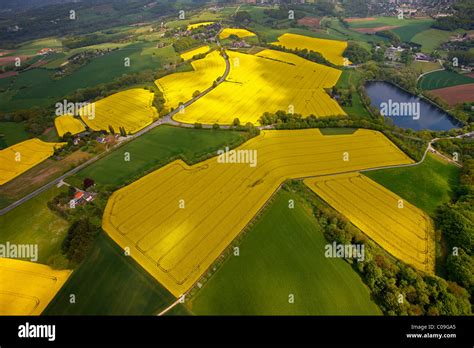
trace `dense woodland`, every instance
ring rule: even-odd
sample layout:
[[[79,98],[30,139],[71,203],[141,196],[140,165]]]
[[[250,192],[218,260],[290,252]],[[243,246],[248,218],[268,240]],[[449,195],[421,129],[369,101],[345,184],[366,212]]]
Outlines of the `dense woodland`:
[[[453,154],[457,154],[459,160],[463,165],[460,177],[460,183],[458,187],[454,201],[443,205],[436,211],[436,224],[438,229],[442,231],[445,238],[447,246],[446,250],[445,267],[448,279],[456,282],[468,290],[473,300],[474,298],[474,215],[473,209],[474,203],[474,143],[472,139],[445,139],[435,143],[435,148],[451,157]]]

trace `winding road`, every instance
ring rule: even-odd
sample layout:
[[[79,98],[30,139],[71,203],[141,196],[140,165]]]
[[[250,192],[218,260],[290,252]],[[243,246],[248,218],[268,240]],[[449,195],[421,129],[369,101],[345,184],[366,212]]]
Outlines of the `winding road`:
[[[193,128],[194,124],[186,124],[178,122],[173,119],[174,115],[180,112],[179,107],[161,118],[134,134],[127,137],[122,141],[109,148],[104,152],[94,157],[72,169],[30,193],[6,207],[0,210],[0,216],[1,216],[52,187],[62,181],[109,154],[112,151],[148,132],[154,128],[163,124],[167,124],[180,127]],[[225,81],[230,71],[230,63],[227,55],[224,51],[223,57],[226,63],[226,69],[223,75],[216,83],[216,84],[208,88],[195,97],[183,104],[184,109],[210,92],[220,84]],[[212,125],[203,125],[203,128],[212,128]],[[231,126],[221,126],[221,128],[228,128]],[[218,45],[220,47],[219,42]]]

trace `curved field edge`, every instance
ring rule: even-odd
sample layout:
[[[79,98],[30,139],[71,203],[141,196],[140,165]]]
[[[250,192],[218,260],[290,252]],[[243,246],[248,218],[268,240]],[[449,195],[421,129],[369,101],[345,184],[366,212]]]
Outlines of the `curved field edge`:
[[[380,315],[380,310],[370,298],[369,290],[349,264],[341,259],[329,259],[324,256],[324,246],[329,243],[324,239],[321,228],[316,220],[312,215],[310,206],[299,196],[284,190],[280,190],[258,220],[246,233],[238,247],[240,253],[238,257],[231,253],[219,269],[186,305],[194,313],[200,315]],[[289,199],[295,200],[295,209],[289,209]],[[294,295],[294,303],[289,303],[289,294]]]
[[[125,256],[123,251],[109,238],[102,232],[97,239],[93,248],[78,269],[74,271],[70,278],[44,312],[45,315],[153,315],[159,313],[174,301],[174,297],[156,281],[129,256]],[[75,303],[70,303],[70,294],[74,294],[76,299]]]
[[[345,172],[404,163],[413,163],[410,159],[378,132],[360,130],[353,135],[325,136],[314,130],[264,131],[257,137],[245,143],[238,149],[255,148],[263,149],[263,166],[243,166],[231,168],[221,164],[214,158],[189,167],[181,161],[176,161],[115,192],[109,199],[104,213],[103,227],[112,238],[124,248],[128,246],[133,249],[132,256],[159,281],[177,297],[189,290],[228,245],[254,217],[285,179]],[[348,141],[353,149],[352,155],[357,161],[345,161],[340,157],[347,148]],[[276,166],[274,149],[281,149],[278,159],[285,164],[271,175],[267,175]],[[185,207],[195,207],[190,210],[178,206],[178,198],[187,202]],[[223,231],[221,226],[224,216],[228,229]],[[229,176],[234,178],[227,185],[221,186]],[[218,177],[220,184],[208,181],[213,177]],[[156,221],[156,211],[164,218]],[[236,213],[243,210],[247,213],[243,216]],[[212,210],[212,219],[206,218]],[[211,201],[202,198],[213,197]],[[374,141],[378,144],[374,150]]]
[[[364,175],[370,178],[388,189],[422,210],[433,216],[437,206],[450,201],[458,184],[460,170],[458,167],[449,164],[433,155],[428,154],[424,162],[416,166],[401,168],[382,169],[374,171],[363,172]]]
[[[449,71],[444,70],[442,71],[435,71],[427,74],[423,76],[419,82],[419,87],[423,90],[431,90],[460,85],[474,83],[474,79],[468,76]]]

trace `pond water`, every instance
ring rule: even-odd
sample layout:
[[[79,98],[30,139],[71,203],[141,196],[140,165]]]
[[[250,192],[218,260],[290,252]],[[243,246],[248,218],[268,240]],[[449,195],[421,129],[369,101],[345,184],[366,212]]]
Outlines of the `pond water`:
[[[385,82],[368,82],[365,86],[366,91],[371,100],[372,106],[380,110],[385,117],[391,119],[396,126],[403,128],[410,128],[414,130],[436,130],[434,131],[447,130],[459,127],[458,121],[449,116],[447,113],[428,102],[389,83]]]

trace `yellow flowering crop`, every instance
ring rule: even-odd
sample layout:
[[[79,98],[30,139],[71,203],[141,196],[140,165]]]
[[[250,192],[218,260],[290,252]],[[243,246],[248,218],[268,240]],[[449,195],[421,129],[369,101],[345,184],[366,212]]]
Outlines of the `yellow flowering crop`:
[[[246,226],[283,182],[288,179],[355,171],[367,168],[413,162],[382,134],[371,130],[358,130],[354,134],[330,136],[323,136],[318,129],[300,130],[263,130],[261,134],[238,147],[234,153],[243,154],[240,163],[228,163],[223,155],[189,166],[181,160],[175,161],[151,173],[114,193],[108,201],[103,218],[103,228],[122,248],[129,247],[133,258],[172,293],[176,296],[183,294],[195,283],[230,243]],[[344,159],[348,153],[349,161]]]
[[[231,35],[235,35],[239,37],[240,38],[250,37],[256,35],[254,33],[245,29],[235,28],[224,28],[219,35],[220,40],[221,39],[225,39],[229,37]]]
[[[152,123],[157,117],[157,111],[152,105],[154,93],[145,89],[135,88],[116,93],[100,100],[94,103],[95,115],[90,115],[88,111],[90,108],[78,110],[83,121],[92,129],[98,131],[102,130],[109,131],[109,126],[112,126],[115,132],[119,133],[119,127],[124,127],[127,133],[134,133]]]
[[[210,47],[207,45],[206,45],[184,52],[179,56],[185,60],[189,60],[191,59],[196,55],[206,53],[209,51]]]
[[[282,46],[291,49],[305,49],[321,53],[324,58],[335,65],[344,65],[343,53],[347,47],[347,42],[345,41],[331,40],[316,38],[301,35],[286,33],[279,37],[277,42],[273,42],[272,45]],[[349,60],[346,64],[350,64]]]
[[[0,258],[0,315],[40,315],[49,303],[64,284],[72,272],[68,270],[54,270],[45,265],[29,262],[4,258]]]
[[[317,194],[347,218],[378,244],[395,257],[419,269],[429,273],[434,273],[435,260],[434,256],[435,250],[433,225],[428,215],[377,183],[359,173],[348,174],[320,177],[305,180],[305,184]]]
[[[187,30],[192,30],[202,26],[207,26],[212,24],[216,22],[210,21],[207,22],[203,22],[192,24],[190,24],[187,26]]]
[[[218,79],[218,77],[223,76],[226,68],[225,61],[217,50],[207,54],[205,58],[192,61],[191,64],[194,70],[187,72],[180,72],[165,76],[155,81],[155,83],[163,93],[166,103],[169,108],[177,108],[181,104],[191,99],[195,91],[202,91],[212,86],[213,82]]]
[[[86,130],[86,129],[81,121],[73,117],[73,115],[67,114],[56,117],[54,121],[56,129],[59,136],[61,137],[68,132],[72,134],[72,135],[80,133]]]
[[[41,141],[40,139],[34,138],[35,139],[30,139],[14,145],[0,151],[0,185],[2,185],[35,166],[45,160],[53,154],[55,149],[65,145],[67,143],[50,143]]]
[[[226,80],[209,93],[174,116],[175,120],[186,123],[192,123],[199,122],[205,124],[231,124],[235,118],[239,118],[242,125],[248,122],[256,124],[264,112],[274,112],[281,110],[306,116],[313,115],[320,117],[336,115],[346,115],[338,103],[325,92],[324,88],[329,88],[335,85],[341,74],[339,70],[312,62],[292,54],[271,50],[265,50],[255,55],[246,54],[232,51],[228,51],[231,68],[230,73]]]

